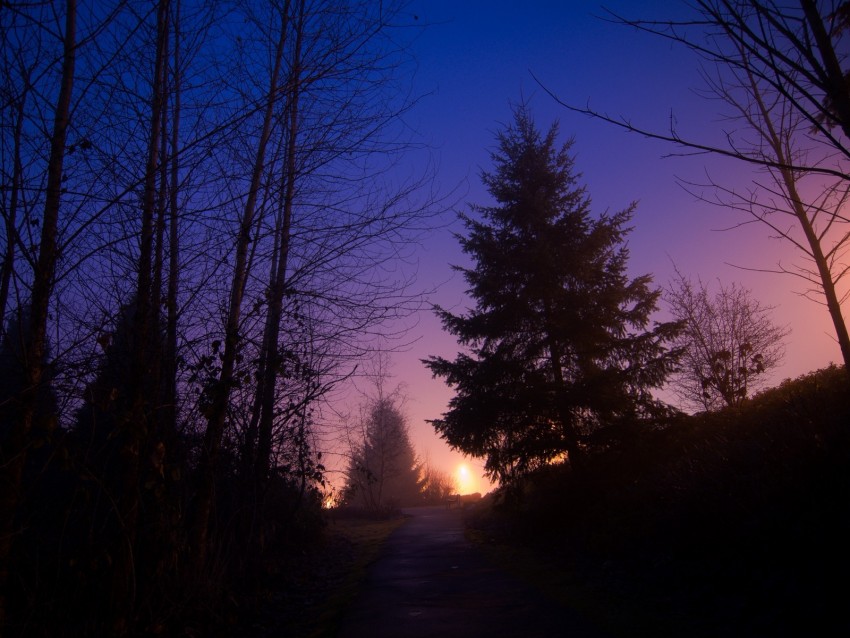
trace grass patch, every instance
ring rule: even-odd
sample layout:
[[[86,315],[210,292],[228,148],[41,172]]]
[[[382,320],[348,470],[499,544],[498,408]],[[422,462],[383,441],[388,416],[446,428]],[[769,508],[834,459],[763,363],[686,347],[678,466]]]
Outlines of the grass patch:
[[[334,635],[343,613],[355,598],[366,575],[368,567],[378,558],[382,546],[390,534],[405,521],[401,516],[390,519],[374,521],[358,519],[344,519],[331,523],[330,530],[331,544],[339,547],[341,551],[331,552],[331,557],[338,561],[334,568],[339,578],[323,603],[315,609],[316,621],[309,632],[301,635],[314,637]]]
[[[334,636],[345,610],[358,594],[369,567],[378,557],[383,544],[391,533],[406,520],[400,516],[378,520],[329,516],[323,540],[315,549],[295,559],[265,591],[260,601],[242,614],[250,619],[238,634],[245,637],[285,636],[293,638],[321,638]]]

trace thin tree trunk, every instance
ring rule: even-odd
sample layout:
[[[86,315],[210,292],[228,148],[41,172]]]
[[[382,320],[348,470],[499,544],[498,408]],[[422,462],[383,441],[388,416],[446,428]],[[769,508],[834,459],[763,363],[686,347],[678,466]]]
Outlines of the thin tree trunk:
[[[845,135],[850,139],[850,92],[839,62],[830,36],[826,30],[816,4],[813,0],[799,0],[810,27],[822,59],[824,77],[820,78],[823,83],[829,99],[838,116],[838,121]]]
[[[547,302],[545,310],[546,327],[546,336],[553,376],[558,394],[556,398],[556,407],[561,423],[561,430],[564,441],[564,445],[568,454],[571,468],[576,471],[580,471],[583,465],[584,453],[579,443],[579,438],[572,420],[572,416],[569,410],[565,405],[563,395],[565,391],[565,383],[562,362],[562,353],[560,344],[553,334],[554,330],[551,326],[551,316],[552,312]]]
[[[274,59],[262,130],[253,167],[250,186],[237,238],[235,262],[231,288],[220,374],[212,393],[199,469],[200,474],[191,541],[192,541],[193,563],[198,574],[203,568],[207,558],[209,523],[214,495],[214,482],[220,450],[239,340],[239,327],[244,289],[247,276],[247,261],[257,199],[265,164],[266,149],[271,132],[275,104],[279,93],[278,86],[286,37],[286,13],[284,13]]]
[[[22,417],[9,434],[3,454],[0,478],[0,567],[0,628],[6,624],[8,612],[6,608],[6,590],[9,580],[9,563],[15,527],[15,521],[20,495],[22,474],[27,455],[28,437],[32,429],[40,388],[44,377],[47,342],[46,332],[50,299],[52,295],[57,255],[57,233],[62,187],[63,168],[75,69],[77,0],[67,0],[62,65],[62,78],[55,111],[47,173],[47,183],[38,259],[35,266],[30,304],[30,323],[27,337],[28,347],[25,353],[25,370],[27,386],[21,398]]]
[[[817,269],[826,303],[834,328],[847,373],[850,374],[850,336],[842,312],[831,270],[822,249],[821,244],[801,202],[800,196],[797,191],[795,178],[788,169],[781,169],[781,174],[788,193],[788,197],[806,237]]]
[[[159,166],[164,88],[164,75],[167,32],[168,0],[160,0],[157,8],[156,49],[154,73],[152,83],[150,133],[143,194],[139,262],[135,304],[132,364],[127,386],[130,407],[119,423],[121,442],[121,488],[118,509],[123,537],[116,540],[113,573],[113,632],[118,635],[126,633],[135,602],[137,577],[135,562],[136,544],[139,517],[141,462],[150,433],[147,421],[150,389],[159,387],[155,374],[156,362],[161,354],[155,326],[156,300],[159,296],[153,288],[154,242],[154,221],[158,198],[157,177]]]
[[[159,183],[157,197],[152,285],[151,296],[152,311],[150,316],[155,327],[159,324],[164,274],[166,221],[168,204],[169,174],[168,151],[169,138],[167,126],[168,122],[168,110],[165,96],[164,95],[161,111],[160,131],[159,170]],[[167,50],[163,53],[167,56]]]
[[[264,378],[261,385],[263,393],[261,415],[259,424],[256,466],[256,481],[259,487],[268,480],[271,463],[272,439],[276,384],[281,361],[278,346],[283,300],[286,284],[293,204],[294,199],[297,168],[298,129],[301,63],[300,59],[303,29],[303,2],[300,2],[295,30],[296,38],[289,84],[291,88],[288,110],[288,134],[283,181],[282,219],[277,240],[279,251],[276,267],[269,293],[269,305],[264,342],[267,348]]]
[[[9,208],[7,212],[5,223],[6,227],[6,245],[0,279],[0,329],[0,337],[5,327],[5,321],[11,277],[14,269],[17,235],[17,214],[23,173],[20,149],[26,102],[29,90],[28,85],[17,103],[15,128],[13,139],[13,170]]]
[[[786,168],[779,169],[786,192],[787,199],[803,231],[816,266],[829,313],[832,320],[847,373],[850,375],[850,335],[843,317],[840,302],[836,292],[834,279],[820,241],[797,191],[797,181],[792,171],[787,167],[791,158],[787,157],[783,146],[783,142],[776,128],[756,82],[751,75],[748,75],[751,91],[766,128],[767,141],[778,163]]]
[[[177,346],[179,271],[179,219],[178,196],[179,162],[178,156],[180,111],[181,107],[180,84],[180,0],[174,2],[174,21],[173,25],[174,41],[173,62],[174,66],[171,93],[173,97],[171,124],[170,186],[169,199],[169,261],[166,303],[167,309],[166,334],[166,342],[163,365],[165,380],[164,390],[165,420],[170,431],[176,432],[177,374]]]

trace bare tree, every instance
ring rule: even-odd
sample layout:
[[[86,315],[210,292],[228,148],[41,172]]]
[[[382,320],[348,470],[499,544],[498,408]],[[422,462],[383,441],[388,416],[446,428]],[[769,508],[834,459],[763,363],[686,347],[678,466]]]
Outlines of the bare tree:
[[[224,344],[219,377],[210,388],[210,401],[207,417],[207,425],[202,452],[200,485],[197,498],[193,535],[194,561],[196,569],[202,568],[206,559],[208,528],[214,493],[214,481],[225,423],[230,392],[234,382],[234,369],[240,344],[239,333],[246,279],[248,275],[248,255],[251,245],[257,202],[266,160],[266,150],[271,133],[275,106],[280,93],[279,81],[283,59],[284,48],[288,34],[287,22],[288,18],[288,3],[276,17],[278,28],[278,37],[272,60],[272,66],[261,132],[254,156],[254,165],[237,236],[236,254],[227,313]]]
[[[0,518],[3,522],[0,528],[0,627],[6,622],[5,589],[9,579],[8,564],[21,485],[21,477],[28,450],[28,436],[32,427],[45,369],[48,317],[56,264],[56,237],[59,220],[64,161],[71,106],[71,96],[74,85],[77,42],[77,0],[67,0],[64,9],[64,27],[61,31],[62,50],[61,61],[61,82],[55,105],[48,163],[46,170],[46,188],[37,261],[34,267],[29,310],[29,322],[24,365],[27,385],[21,397],[21,418],[4,438],[0,483]]]
[[[675,344],[683,351],[679,372],[674,376],[674,389],[685,403],[692,407],[708,410],[724,405],[738,405],[767,381],[767,373],[780,364],[784,355],[784,339],[789,332],[787,328],[775,325],[770,318],[773,307],[763,305],[752,297],[751,291],[737,284],[726,285],[719,281],[717,291],[712,293],[702,280],[693,281],[677,271],[677,276],[667,287],[664,297],[674,318],[682,323],[684,327]]]
[[[26,318],[4,359],[25,361],[26,382],[3,395],[4,416],[27,404],[28,419],[3,419],[0,486],[0,580],[7,580],[10,553],[17,570],[27,562],[10,547],[35,546],[44,530],[22,528],[14,510],[48,512],[58,563],[32,567],[25,577],[40,588],[13,596],[16,621],[52,595],[52,619],[79,605],[64,630],[126,634],[131,618],[160,628],[161,618],[152,618],[199,572],[176,569],[187,561],[203,567],[212,541],[251,545],[244,529],[217,525],[245,504],[216,488],[238,477],[244,463],[268,491],[286,495],[287,505],[263,516],[289,517],[322,481],[322,464],[315,442],[318,406],[335,385],[351,377],[360,359],[396,335],[386,325],[418,308],[404,260],[419,231],[427,230],[428,202],[418,201],[419,181],[393,183],[386,170],[409,149],[399,118],[414,102],[394,82],[404,74],[405,46],[394,21],[398,5],[360,0],[272,0],[261,2],[205,3],[191,0],[81,4],[79,35],[72,30],[75,4],[67,1],[3,4],[2,31],[0,315],[4,332],[12,316]],[[44,455],[30,453],[23,481],[36,476],[32,459],[51,456],[53,461],[37,471],[63,483],[77,501],[38,503],[16,477],[29,449],[43,439],[33,436],[42,411],[62,423],[63,437],[46,437]],[[63,598],[60,593],[78,567],[87,581],[104,583],[99,595],[83,589]],[[57,388],[58,405],[40,400],[35,389]],[[221,565],[224,580],[241,559]]]
[[[459,492],[458,481],[448,472],[441,470],[433,465],[430,458],[426,457],[420,464],[420,481],[422,493],[422,499],[425,503],[436,504],[442,503],[451,496]]]
[[[254,3],[245,8],[246,20],[256,26],[258,48],[271,45],[268,12],[285,13],[288,33],[258,198],[255,224],[246,266],[244,314],[240,323],[240,363],[235,370],[231,397],[251,415],[226,420],[222,437],[239,443],[241,473],[252,491],[250,499],[259,507],[272,478],[280,474],[274,460],[290,447],[284,436],[294,423],[315,425],[303,413],[322,399],[333,385],[349,377],[359,360],[394,336],[388,323],[417,309],[420,297],[410,289],[410,278],[399,265],[420,231],[426,229],[430,200],[419,201],[415,194],[422,184],[420,180],[391,184],[386,176],[394,161],[411,147],[398,133],[400,118],[415,102],[394,91],[393,79],[406,55],[391,35],[397,3],[294,1],[286,2]]]
[[[850,90],[840,66],[844,59],[837,54],[847,40],[848,4],[836,0],[819,5],[811,0],[800,0],[799,6],[756,0],[698,0],[693,3],[694,19],[685,21],[635,20],[612,14],[612,20],[679,43],[705,59],[707,68],[702,74],[712,94],[726,104],[730,121],[744,126],[723,131],[724,146],[682,136],[672,123],[668,131],[647,130],[625,119],[558,101],[572,110],[589,115],[650,138],[665,140],[690,152],[705,152],[735,159],[762,171],[748,192],[711,182],[717,193],[714,203],[737,208],[798,249],[807,261],[801,265],[779,264],[771,271],[795,275],[805,281],[805,294],[827,306],[845,365],[850,374],[850,338],[841,305],[846,298],[847,252],[850,228],[843,206],[850,190],[850,149],[847,134],[850,129]]]
[[[0,272],[0,320],[5,326],[7,306],[17,250],[19,218],[24,217],[19,211],[25,205],[23,156],[24,132],[28,100],[32,87],[32,76],[36,61],[27,59],[23,47],[21,43],[17,47],[2,46],[3,89],[0,95],[4,105],[1,112],[3,137],[2,150],[3,188],[0,194],[0,209],[5,232],[5,244]],[[5,42],[25,36],[4,23],[0,35]]]

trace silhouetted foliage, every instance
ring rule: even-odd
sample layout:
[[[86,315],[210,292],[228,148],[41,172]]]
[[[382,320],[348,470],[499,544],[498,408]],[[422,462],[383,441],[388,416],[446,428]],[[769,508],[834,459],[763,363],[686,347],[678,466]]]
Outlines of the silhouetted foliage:
[[[126,2],[88,3],[64,1],[4,4],[0,14],[2,173],[0,285],[0,535],[0,633],[10,636],[226,634],[236,598],[270,578],[322,530],[321,495],[325,470],[316,441],[323,426],[317,404],[375,348],[377,327],[417,310],[418,296],[406,271],[381,267],[398,259],[400,247],[425,229],[432,199],[419,196],[420,179],[384,180],[384,175],[408,149],[396,123],[417,100],[399,86],[409,54],[397,31],[400,3],[277,1],[226,3],[160,0],[143,9]],[[9,308],[29,298],[27,313]]]
[[[105,632],[110,629],[108,618],[123,614],[127,603],[114,597],[123,590],[114,583],[115,576],[130,579],[135,598],[144,602],[143,607],[155,606],[154,600],[170,588],[165,575],[173,573],[182,539],[181,494],[181,469],[185,467],[185,449],[173,430],[162,422],[161,402],[164,395],[164,382],[159,376],[143,375],[140,394],[144,401],[140,406],[130,390],[134,364],[133,354],[139,348],[151,351],[150,343],[137,343],[142,336],[135,330],[136,304],[131,302],[121,309],[113,329],[101,336],[104,352],[95,378],[83,392],[83,404],[67,437],[68,448],[81,474],[77,498],[89,528],[82,555],[77,558],[82,573],[89,582],[101,584],[104,589],[99,597]],[[122,513],[129,492],[141,511],[134,530]],[[128,447],[135,447],[140,461],[137,474],[130,476],[125,473]],[[117,575],[118,557],[132,551],[133,574]],[[165,334],[159,334],[160,346]],[[135,540],[128,546],[128,537]]]
[[[628,612],[619,621],[628,623],[628,635],[750,636],[839,635],[850,629],[839,591],[832,585],[850,566],[845,546],[850,527],[850,512],[844,504],[850,491],[850,437],[846,425],[850,420],[844,369],[833,366],[783,383],[731,407],[693,416],[677,415],[665,428],[646,434],[629,450],[613,449],[596,457],[579,476],[559,465],[543,467],[522,483],[523,499],[480,516],[477,525],[502,539],[537,546],[550,572],[561,570],[583,582],[587,579],[601,602],[613,595]],[[611,609],[597,609],[603,616]]]
[[[430,462],[426,460],[420,464],[420,475],[421,495],[423,503],[430,504],[442,504],[451,496],[458,494],[458,487],[457,482],[452,475],[433,466]]]
[[[12,433],[14,423],[20,420],[22,416],[21,397],[28,383],[26,372],[26,363],[30,317],[29,308],[25,308],[11,312],[0,342],[0,442]],[[31,447],[38,447],[45,444],[57,425],[57,402],[51,383],[51,373],[48,365],[50,357],[49,345],[44,352],[42,364],[45,368],[44,378],[36,393],[37,397],[33,423]],[[1,446],[3,450],[8,450],[8,446]]]
[[[676,358],[665,346],[678,330],[673,322],[649,326],[660,292],[652,289],[649,275],[630,278],[627,273],[629,253],[625,241],[634,206],[613,215],[591,216],[589,196],[579,184],[568,142],[559,148],[557,124],[543,134],[536,127],[525,107],[518,107],[513,124],[497,135],[498,149],[492,154],[493,170],[481,176],[497,205],[472,207],[473,215],[462,215],[468,234],[459,238],[463,249],[476,263],[472,268],[457,268],[464,276],[476,305],[467,315],[456,315],[438,308],[443,325],[468,351],[452,361],[434,356],[424,362],[436,376],[443,377],[456,392],[445,415],[432,424],[451,446],[470,454],[486,457],[486,473],[505,483],[566,453],[575,467],[595,438],[618,436],[664,411],[649,391],[663,384]]]
[[[722,283],[713,295],[701,280],[695,283],[678,273],[677,278],[671,282],[664,296],[674,318],[683,323],[684,329],[675,341],[683,350],[681,365],[675,376],[674,388],[681,398],[692,407],[707,409],[742,403],[750,394],[765,386],[765,374],[780,364],[784,354],[783,340],[789,331],[773,323],[769,317],[774,307],[761,305],[746,288],[736,284],[726,285]]]
[[[24,446],[25,458],[21,470],[21,488],[17,510],[8,522],[13,532],[11,547],[10,574],[7,597],[9,618],[19,619],[18,612],[39,603],[45,615],[53,615],[56,607],[62,608],[55,597],[54,584],[57,576],[55,566],[66,550],[62,530],[67,524],[68,503],[73,495],[68,475],[57,471],[65,455],[60,442],[61,434],[57,431],[58,407],[51,381],[48,345],[42,363],[46,371],[36,392],[36,404],[32,419],[32,426]],[[12,463],[11,453],[23,449],[20,444],[10,444],[17,425],[23,417],[22,396],[28,384],[25,359],[28,353],[30,321],[29,308],[11,311],[0,345],[0,466],[7,467]]]
[[[751,188],[742,188],[708,178],[708,184],[684,184],[697,197],[726,209],[734,209],[766,227],[771,236],[783,239],[804,257],[803,262],[789,265],[778,259],[773,271],[790,275],[803,285],[802,294],[825,306],[829,313],[846,369],[850,370],[850,337],[841,305],[847,297],[847,269],[842,258],[850,241],[845,211],[850,177],[850,85],[847,81],[848,6],[845,0],[804,0],[791,4],[768,0],[697,0],[687,5],[691,13],[682,19],[633,19],[610,13],[615,21],[681,45],[705,63],[701,69],[707,97],[719,105],[718,120],[736,123],[717,132],[720,143],[680,132],[672,115],[669,130],[649,130],[636,125],[627,117],[613,117],[587,106],[577,107],[561,102],[568,108],[651,138],[666,141],[690,153],[709,153],[734,160],[755,170]],[[705,197],[706,188],[715,196]]]

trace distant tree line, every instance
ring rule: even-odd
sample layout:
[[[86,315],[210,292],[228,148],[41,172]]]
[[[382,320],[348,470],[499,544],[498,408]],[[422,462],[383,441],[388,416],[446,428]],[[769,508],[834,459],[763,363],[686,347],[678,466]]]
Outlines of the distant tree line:
[[[202,2],[187,0],[10,3],[0,8],[0,171],[0,251],[0,624],[4,636],[163,634],[185,621],[215,624],[215,613],[191,618],[191,609],[215,609],[229,584],[252,582],[269,567],[270,557],[314,536],[324,474],[315,406],[375,348],[385,323],[407,316],[420,303],[402,269],[381,267],[405,252],[428,223],[429,202],[419,197],[420,181],[389,178],[388,171],[407,149],[401,118],[415,102],[402,82],[408,60],[404,13],[396,2],[301,0]]]

